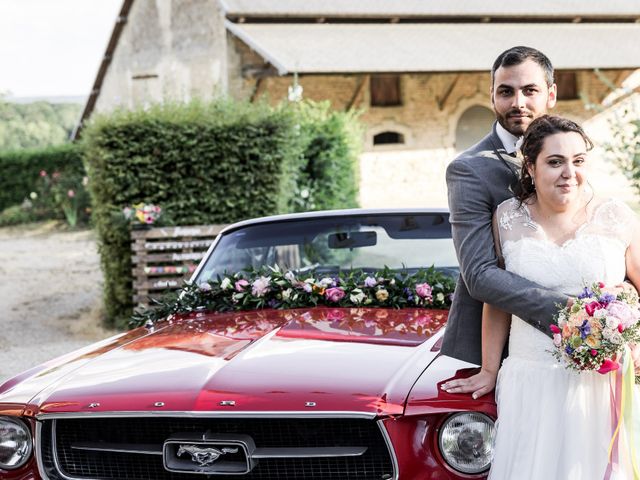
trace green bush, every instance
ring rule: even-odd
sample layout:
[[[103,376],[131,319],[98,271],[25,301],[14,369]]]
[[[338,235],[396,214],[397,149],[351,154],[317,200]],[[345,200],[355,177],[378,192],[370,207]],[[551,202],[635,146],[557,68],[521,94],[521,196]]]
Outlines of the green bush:
[[[331,114],[326,106],[300,106],[272,108],[262,104],[241,103],[221,99],[210,103],[196,101],[186,104],[164,104],[137,111],[118,111],[110,115],[95,117],[83,132],[82,140],[93,202],[93,219],[100,243],[101,261],[105,280],[104,291],[107,321],[110,326],[125,327],[132,312],[132,287],[129,231],[121,213],[123,208],[141,202],[162,206],[165,224],[183,225],[231,223],[243,219],[309,208],[329,208],[355,205],[356,197],[354,156],[346,150],[352,141],[346,125],[354,118]],[[305,198],[307,206],[299,200],[304,187],[312,193]]]
[[[303,150],[302,168],[297,173],[295,193],[288,207],[289,211],[303,211],[327,209],[352,208],[357,207],[358,181],[356,170],[361,145],[362,133],[357,117],[357,113],[332,111],[327,100],[321,103],[305,102],[296,106],[296,120],[299,125]]]
[[[57,172],[63,175],[69,175],[81,178],[85,175],[82,160],[82,153],[79,147],[73,144],[68,144],[60,146],[45,148],[46,149],[11,151],[7,152],[0,152],[0,168],[2,172],[0,179],[0,211],[8,207],[20,204],[29,197],[30,193],[38,190],[41,177],[39,172],[44,171],[50,174]]]

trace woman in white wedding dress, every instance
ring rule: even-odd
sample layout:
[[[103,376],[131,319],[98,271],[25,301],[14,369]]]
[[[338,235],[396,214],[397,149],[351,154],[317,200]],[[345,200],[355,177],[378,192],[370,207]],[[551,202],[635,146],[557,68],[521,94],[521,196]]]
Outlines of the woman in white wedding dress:
[[[483,313],[483,365],[480,373],[467,381],[448,382],[447,391],[473,391],[475,398],[491,390],[497,379],[496,394],[498,417],[494,456],[489,476],[493,480],[570,480],[635,479],[628,456],[627,435],[622,431],[618,445],[619,452],[610,464],[608,451],[612,433],[609,375],[569,370],[552,356],[552,339],[523,321],[486,304]],[[603,281],[607,287],[620,286],[627,276],[636,287],[640,287],[640,238],[635,214],[621,201],[596,198],[588,185],[587,176],[589,162],[587,152],[593,145],[578,125],[564,118],[544,116],[532,122],[525,135],[522,150],[524,159],[521,182],[522,193],[498,206],[494,218],[496,249],[506,269],[546,287],[577,297],[586,285]],[[509,354],[500,368],[501,353],[508,336]]]

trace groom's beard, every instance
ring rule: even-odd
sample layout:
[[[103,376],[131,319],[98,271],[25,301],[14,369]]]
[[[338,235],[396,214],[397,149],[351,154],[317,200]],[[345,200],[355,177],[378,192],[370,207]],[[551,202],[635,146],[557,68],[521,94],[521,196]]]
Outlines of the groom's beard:
[[[533,113],[527,110],[513,109],[503,115],[497,112],[496,113],[496,118],[499,124],[514,136],[519,137],[523,135],[530,124],[534,119]]]

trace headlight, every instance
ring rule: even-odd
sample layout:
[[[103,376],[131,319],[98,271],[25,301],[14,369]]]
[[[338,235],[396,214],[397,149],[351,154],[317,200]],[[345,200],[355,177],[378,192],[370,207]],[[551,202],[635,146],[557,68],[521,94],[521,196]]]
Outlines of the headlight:
[[[18,468],[24,465],[28,460],[32,451],[32,443],[31,434],[27,425],[15,418],[2,416],[0,419],[0,469],[10,470]]]
[[[448,418],[440,428],[439,437],[439,444],[440,450],[446,462],[454,469],[462,473],[475,474],[488,470],[492,459],[493,451],[493,441],[495,430],[494,421],[485,414],[474,412],[465,412],[455,414]]]

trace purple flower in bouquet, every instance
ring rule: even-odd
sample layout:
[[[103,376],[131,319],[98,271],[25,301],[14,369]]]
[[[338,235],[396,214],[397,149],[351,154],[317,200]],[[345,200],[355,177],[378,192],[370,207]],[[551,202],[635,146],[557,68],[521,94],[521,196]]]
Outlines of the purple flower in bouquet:
[[[585,319],[580,327],[578,327],[582,339],[585,339],[591,332],[591,327],[588,320]]]
[[[612,294],[608,293],[604,293],[606,294],[601,295],[599,299],[597,300],[602,304],[607,305],[612,302],[616,300],[616,296]]]
[[[579,299],[583,299],[588,298],[594,296],[594,292],[589,288],[588,287],[584,287],[583,291],[576,297]]]
[[[368,276],[367,276],[364,281],[364,286],[367,287],[371,288],[376,286],[377,285],[377,281],[374,277]]]

